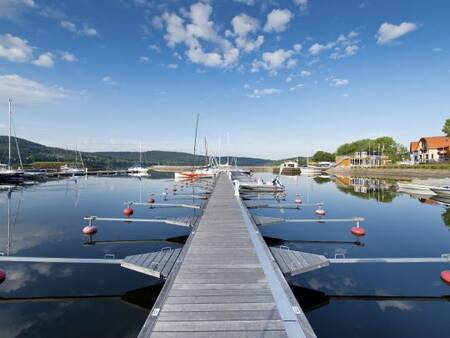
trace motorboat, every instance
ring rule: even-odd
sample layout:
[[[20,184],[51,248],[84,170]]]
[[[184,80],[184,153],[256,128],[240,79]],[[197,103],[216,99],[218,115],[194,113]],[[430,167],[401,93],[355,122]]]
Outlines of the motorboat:
[[[397,183],[398,191],[401,192],[405,192],[409,193],[412,192],[416,194],[427,195],[432,196],[437,194],[433,191],[433,188],[440,188],[440,187],[429,185],[422,184],[406,183],[399,182]]]
[[[250,191],[265,192],[269,192],[274,193],[281,192],[285,191],[285,187],[280,181],[278,177],[275,177],[272,181],[266,182],[261,178],[255,181],[244,181],[234,180],[235,185],[237,185],[239,189]]]
[[[0,164],[0,183],[6,183],[17,184],[23,182],[24,178],[23,175],[23,171],[19,169],[13,169],[9,166],[4,164]]]
[[[439,196],[450,197],[450,186],[444,186],[442,187],[434,187],[430,188],[433,192]]]

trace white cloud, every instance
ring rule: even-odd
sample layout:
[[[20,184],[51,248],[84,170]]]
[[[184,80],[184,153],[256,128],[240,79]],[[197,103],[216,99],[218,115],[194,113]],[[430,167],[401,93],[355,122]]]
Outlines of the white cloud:
[[[258,20],[243,13],[234,17],[231,22],[233,28],[233,32],[236,37],[236,45],[242,49],[246,52],[250,52],[259,48],[264,42],[264,36],[260,35],[254,40],[252,41],[247,38],[249,34],[257,32],[259,29],[259,24]]]
[[[158,46],[154,44],[152,44],[148,46],[148,48],[156,52],[160,52],[161,50],[162,49]]]
[[[316,55],[322,52],[330,49],[334,47],[334,43],[329,43],[325,45],[317,43],[315,43],[308,50],[311,55]]]
[[[305,10],[308,8],[308,0],[293,0],[295,4],[299,6],[300,10],[304,11]]]
[[[346,55],[351,56],[356,54],[356,53],[359,49],[360,48],[356,45],[350,45],[345,48],[345,51]]]
[[[33,50],[31,46],[29,46],[27,40],[25,40],[10,34],[0,35],[0,58],[4,58],[10,61],[15,62],[28,62],[32,58]]]
[[[441,52],[444,50],[442,48],[436,47],[437,48],[433,48],[432,51],[435,52]]]
[[[48,68],[53,68],[54,66],[54,62],[53,58],[54,58],[53,54],[49,52],[47,52],[42,54],[38,57],[38,58],[32,61],[32,64],[36,65],[36,66]]]
[[[159,16],[154,16],[151,21],[151,26],[152,24],[153,28],[160,30],[163,28],[163,19]]]
[[[251,98],[260,98],[261,96],[265,96],[270,95],[277,94],[281,92],[281,90],[274,88],[264,88],[262,89],[254,89],[251,94],[246,95]]]
[[[252,64],[252,72],[258,71],[260,67],[261,68],[274,72],[275,72],[279,69],[284,68],[291,68],[295,66],[297,62],[295,59],[292,59],[294,52],[291,50],[278,49],[278,50],[271,52],[265,52],[262,56],[262,60],[254,60]]]
[[[291,75],[289,75],[286,79],[285,81],[288,83],[289,83],[293,80],[293,76]]]
[[[269,32],[277,32],[277,33],[285,31],[287,28],[289,23],[293,16],[291,12],[287,9],[282,10],[278,9],[274,9],[267,15],[267,19],[266,23],[264,27],[264,31]]]
[[[399,25],[392,24],[385,22],[380,26],[377,34],[376,35],[377,43],[381,45],[391,42],[405,35],[418,29],[418,27],[415,23],[407,22],[403,22]]]
[[[78,61],[78,58],[73,54],[66,51],[65,51],[61,53],[61,59],[68,62],[74,62]]]
[[[40,104],[52,102],[67,98],[72,94],[63,88],[54,86],[50,86],[28,79],[21,77],[16,74],[5,74],[0,76],[0,100],[4,101],[9,98],[13,98],[17,102],[24,104]]]
[[[148,57],[144,56],[140,56],[139,58],[139,62],[142,63],[148,63],[150,61]]]
[[[177,69],[178,68],[178,64],[169,64],[168,63],[167,68],[172,69]]]
[[[94,37],[99,35],[96,29],[91,27],[90,26],[86,24],[82,24],[82,26],[81,27],[77,27],[77,25],[67,20],[64,20],[60,22],[61,27],[75,34],[86,36]]]
[[[165,39],[170,47],[174,47],[181,42],[186,45],[188,49],[185,53],[189,60],[193,63],[199,64],[210,67],[228,67],[234,65],[239,56],[239,50],[232,45],[229,41],[219,35],[216,30],[213,23],[210,19],[212,8],[209,4],[199,2],[190,6],[190,11],[184,13],[186,18],[191,21],[185,25],[183,18],[174,13],[164,13],[162,17],[166,25],[166,30]],[[208,42],[213,51],[204,51],[201,40]]]
[[[293,50],[297,52],[300,52],[303,46],[300,44],[294,44],[293,46]]]
[[[241,3],[249,6],[253,6],[255,4],[255,0],[234,0],[234,2]]]
[[[298,84],[294,86],[289,88],[290,91],[294,91],[300,89],[304,87],[304,84],[300,84],[302,83]]]
[[[302,70],[300,74],[301,77],[309,77],[311,74],[311,72],[306,70]]]
[[[325,79],[329,82],[330,82],[330,85],[333,86],[345,86],[349,84],[349,80],[345,79],[340,79],[333,76],[331,76]]]
[[[0,0],[0,18],[4,18],[16,21],[21,17],[23,12],[27,10],[37,8],[36,3],[32,0]]]
[[[112,86],[116,85],[117,83],[111,76],[107,75],[103,77],[102,80],[105,83]]]

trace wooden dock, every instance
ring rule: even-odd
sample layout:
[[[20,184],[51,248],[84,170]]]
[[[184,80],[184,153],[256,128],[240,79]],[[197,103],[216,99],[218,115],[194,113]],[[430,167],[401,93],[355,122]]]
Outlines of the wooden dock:
[[[139,337],[273,337],[316,337],[311,327],[256,226],[239,198],[235,197],[232,183],[226,174],[220,174],[199,224],[194,228],[176,262],[154,306],[141,331]]]

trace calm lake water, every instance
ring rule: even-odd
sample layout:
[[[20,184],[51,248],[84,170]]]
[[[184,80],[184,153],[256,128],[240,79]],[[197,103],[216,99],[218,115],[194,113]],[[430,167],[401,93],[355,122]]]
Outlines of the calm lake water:
[[[167,188],[171,191],[174,183],[171,175],[158,174],[151,179],[92,177],[50,182],[8,192],[0,191],[0,250],[9,255],[27,256],[103,258],[105,254],[114,254],[117,258],[181,245],[164,239],[189,235],[188,229],[161,223],[97,223],[98,232],[91,241],[81,233],[86,215],[121,217],[125,201],[146,201],[149,193],[154,193],[157,201],[162,201],[161,193]],[[60,264],[1,263],[0,267],[7,271],[7,279],[0,287],[0,337],[133,337],[137,335],[162,287],[155,279],[117,266]],[[403,264],[381,265],[348,264],[332,266],[304,274],[289,280],[318,337],[444,337],[450,330],[450,287],[440,281],[439,272],[450,268],[449,264]],[[304,202],[324,202],[328,218],[364,217],[367,234],[360,242],[350,233],[351,224],[342,223],[308,224],[282,223],[261,227],[265,236],[281,239],[291,248],[332,257],[343,253],[347,258],[366,257],[434,257],[450,252],[450,210],[430,199],[419,200],[406,194],[396,193],[391,187],[395,181],[317,177],[281,177],[287,188],[287,201],[291,203],[299,192]],[[194,215],[197,211],[190,209],[151,209],[135,206],[135,218],[164,218]],[[305,207],[299,210],[253,209],[252,214],[286,218],[315,218],[313,207]],[[10,210],[10,224],[8,237],[8,205]],[[268,179],[273,175],[257,174]],[[185,188],[181,193],[193,193]],[[180,198],[169,202],[183,202]]]

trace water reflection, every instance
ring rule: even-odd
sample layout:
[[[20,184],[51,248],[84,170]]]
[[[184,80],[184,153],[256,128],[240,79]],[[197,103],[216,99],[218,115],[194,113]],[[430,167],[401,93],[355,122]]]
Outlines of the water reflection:
[[[395,188],[395,181],[376,178],[360,177],[336,176],[335,181],[337,188],[341,191],[348,194],[365,199],[373,199],[380,202],[387,203],[391,203],[397,195]]]

